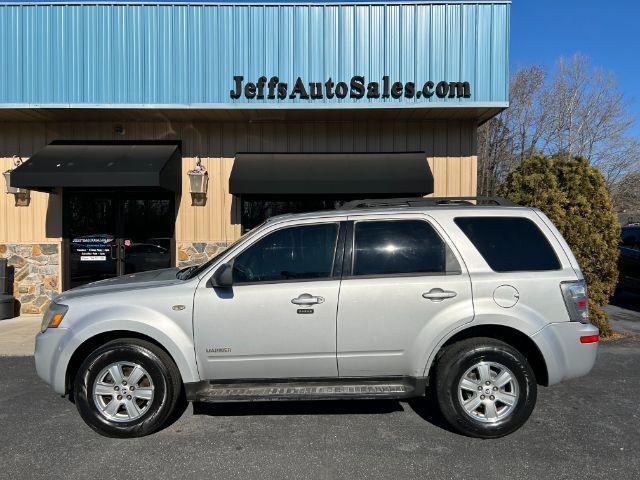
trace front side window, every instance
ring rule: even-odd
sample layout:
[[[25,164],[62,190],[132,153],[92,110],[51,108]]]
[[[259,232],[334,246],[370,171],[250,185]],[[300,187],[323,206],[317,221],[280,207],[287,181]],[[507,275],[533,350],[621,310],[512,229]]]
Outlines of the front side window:
[[[280,229],[267,235],[238,255],[233,262],[233,283],[246,283],[321,279],[331,277],[332,273],[339,227],[336,223],[297,226]]]
[[[491,269],[497,272],[532,271],[540,271],[557,270],[561,268],[558,258],[548,240],[532,220],[521,217],[457,217],[454,221],[481,254]]]
[[[426,274],[446,273],[448,264],[457,260],[449,253],[446,245],[431,225],[424,221],[418,220],[391,220],[387,221],[362,221],[355,224],[353,275]]]

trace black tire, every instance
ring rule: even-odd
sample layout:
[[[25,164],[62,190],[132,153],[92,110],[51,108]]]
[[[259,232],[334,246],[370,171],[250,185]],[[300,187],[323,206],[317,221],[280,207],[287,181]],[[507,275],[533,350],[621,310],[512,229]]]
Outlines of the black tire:
[[[125,438],[141,437],[153,433],[162,428],[171,417],[181,396],[182,390],[181,376],[177,367],[170,356],[162,349],[150,342],[134,338],[124,338],[111,341],[95,350],[84,360],[75,377],[74,388],[75,403],[82,418],[91,428],[100,434],[108,437]],[[143,415],[132,421],[115,421],[103,416],[95,402],[91,393],[97,377],[102,370],[116,362],[131,362],[142,366],[151,378],[154,388],[153,398]]]
[[[449,346],[438,359],[435,370],[435,392],[438,405],[444,418],[453,429],[465,435],[480,438],[497,438],[510,434],[519,428],[526,422],[533,410],[537,396],[537,385],[535,375],[526,358],[520,352],[504,342],[490,338],[473,338],[458,342]],[[518,398],[508,415],[492,423],[482,422],[466,412],[459,399],[458,387],[463,375],[476,364],[483,361],[499,363],[511,371],[517,383]]]

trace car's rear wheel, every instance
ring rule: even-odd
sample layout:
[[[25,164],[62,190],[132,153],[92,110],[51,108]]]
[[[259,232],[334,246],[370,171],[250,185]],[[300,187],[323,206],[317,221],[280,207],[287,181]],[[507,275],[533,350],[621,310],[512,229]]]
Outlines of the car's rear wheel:
[[[521,427],[527,420],[534,408],[537,394],[537,386],[534,373],[526,358],[518,351],[504,342],[489,338],[473,338],[450,345],[438,360],[435,373],[435,388],[438,404],[444,417],[454,429],[466,435],[483,438],[495,438],[509,434]]]
[[[78,410],[83,419],[89,426],[102,435],[113,437],[137,437],[147,435],[162,428],[176,408],[176,404],[180,398],[182,386],[179,372],[171,357],[163,350],[152,343],[143,340],[131,338],[111,341],[92,352],[84,361],[77,372],[74,384],[74,396]]]

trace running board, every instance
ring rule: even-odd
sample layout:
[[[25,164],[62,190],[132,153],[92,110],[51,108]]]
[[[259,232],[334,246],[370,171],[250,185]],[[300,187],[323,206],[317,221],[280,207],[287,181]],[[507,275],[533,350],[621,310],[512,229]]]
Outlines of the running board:
[[[339,379],[293,379],[289,381],[281,379],[208,382],[202,382],[190,383],[185,385],[187,399],[198,402],[241,402],[264,401],[321,400],[357,399],[403,399],[423,395],[425,390],[425,379],[419,379],[411,377],[385,377],[378,379],[363,379],[359,378]]]

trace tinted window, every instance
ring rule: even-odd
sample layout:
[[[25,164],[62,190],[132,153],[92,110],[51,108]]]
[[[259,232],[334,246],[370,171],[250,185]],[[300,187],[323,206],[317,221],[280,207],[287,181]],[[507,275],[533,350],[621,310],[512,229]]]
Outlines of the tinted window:
[[[233,276],[234,282],[255,282],[326,278],[331,276],[338,231],[338,224],[325,224],[301,226],[281,229],[270,234],[260,240],[236,257],[233,264]]]
[[[628,248],[640,250],[640,228],[622,228],[622,239],[621,244]]]
[[[423,221],[364,221],[355,223],[354,263],[353,270],[353,275],[372,275],[422,273],[442,273],[446,271],[447,257],[446,247],[442,240],[430,225]]]
[[[492,269],[498,272],[556,270],[560,268],[560,263],[553,249],[539,228],[530,220],[525,218],[505,217],[456,217],[455,222],[462,230],[478,250]]]

